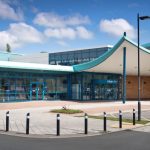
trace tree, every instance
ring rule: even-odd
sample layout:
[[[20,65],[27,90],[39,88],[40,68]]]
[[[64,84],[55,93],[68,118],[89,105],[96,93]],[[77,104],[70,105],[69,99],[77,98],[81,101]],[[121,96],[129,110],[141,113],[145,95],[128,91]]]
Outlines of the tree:
[[[11,48],[9,44],[7,42],[6,47],[6,52],[11,52]]]

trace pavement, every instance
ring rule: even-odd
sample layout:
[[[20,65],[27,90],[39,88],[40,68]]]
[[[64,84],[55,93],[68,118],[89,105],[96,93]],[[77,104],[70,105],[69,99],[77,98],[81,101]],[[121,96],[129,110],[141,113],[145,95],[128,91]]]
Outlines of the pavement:
[[[29,138],[4,135],[0,135],[0,149],[3,150],[25,150],[29,149],[36,150],[82,150],[148,150],[150,149],[149,145],[150,141],[149,136],[150,138],[150,133],[148,133],[133,131],[128,130],[126,131],[116,132],[112,134],[106,134],[102,136],[92,136],[76,138],[67,138],[51,139],[45,138],[47,139],[35,138]]]
[[[26,129],[26,113],[30,111],[30,134],[35,136],[36,135],[44,135],[47,137],[52,137],[56,135],[56,114],[52,113],[50,113],[50,108],[32,108],[28,109],[21,109],[11,110],[10,113],[10,133],[15,134],[20,136],[25,133]],[[84,118],[82,117],[77,117],[73,115],[66,115],[60,114],[61,135],[71,135],[78,136],[76,135],[82,136],[84,132]],[[103,134],[103,120],[95,119],[90,119],[89,117],[88,122],[88,126],[89,134]],[[117,128],[119,125],[119,123],[115,121],[107,121],[107,131],[110,132],[114,132],[122,129]],[[6,111],[0,111],[0,128],[3,132],[5,129],[5,117]],[[82,115],[83,117],[83,114],[79,114]]]
[[[113,115],[117,117],[119,109],[123,111],[123,116],[132,116],[132,110],[134,107],[137,111],[137,102],[133,101],[127,102],[125,105],[120,102],[81,102],[61,101],[35,101],[31,102],[11,103],[0,103],[0,134],[7,134],[19,136],[25,136],[26,122],[26,115],[29,111],[30,115],[30,133],[29,137],[35,137],[52,138],[56,137],[56,114],[49,112],[53,109],[58,109],[64,107],[64,106],[71,109],[80,109],[89,114],[90,115],[102,115],[104,111],[109,115]],[[61,130],[60,132],[61,136],[59,137],[79,137],[84,136],[84,117],[77,117],[77,115],[65,115],[61,114],[60,120]],[[138,125],[134,126],[130,124],[123,123],[123,128],[119,130],[119,123],[115,121],[107,121],[107,133],[115,132],[123,130],[128,129],[140,130],[145,132],[145,127]],[[89,136],[106,134],[103,131],[103,120],[93,119],[89,118],[88,121]],[[144,118],[150,119],[149,117],[150,111],[150,101],[142,101],[142,108],[143,112],[146,112]],[[5,133],[5,127],[6,113],[9,109],[10,113],[10,132]],[[147,126],[147,132],[150,132],[149,124]],[[80,116],[84,114],[79,114]]]
[[[105,112],[103,111],[110,112],[118,112],[119,109],[123,111],[132,111],[134,107],[137,111],[137,101],[128,101],[124,104],[120,101],[109,101],[105,102],[101,101],[87,101],[89,102],[83,101],[76,101],[78,102],[72,101],[29,101],[31,102],[27,101],[29,102],[18,102],[4,103],[0,103],[0,110],[10,110],[19,109],[36,108],[43,108],[47,107],[52,108],[61,108],[64,106],[66,106],[68,108],[72,108],[77,109],[75,108],[81,109],[90,114],[95,114]],[[148,101],[143,101],[141,102],[142,106],[142,110],[150,110],[150,101],[146,100]]]

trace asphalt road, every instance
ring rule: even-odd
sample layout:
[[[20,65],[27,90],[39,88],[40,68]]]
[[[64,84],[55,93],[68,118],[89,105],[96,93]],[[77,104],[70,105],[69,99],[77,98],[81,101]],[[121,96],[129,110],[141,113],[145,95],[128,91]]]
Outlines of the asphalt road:
[[[112,134],[107,134],[100,136],[83,137],[79,138],[66,138],[60,139],[62,138],[53,139],[49,139],[29,138],[18,137],[5,135],[0,135],[0,150],[150,150],[150,133],[137,132],[133,131],[120,131],[122,132],[110,133]]]

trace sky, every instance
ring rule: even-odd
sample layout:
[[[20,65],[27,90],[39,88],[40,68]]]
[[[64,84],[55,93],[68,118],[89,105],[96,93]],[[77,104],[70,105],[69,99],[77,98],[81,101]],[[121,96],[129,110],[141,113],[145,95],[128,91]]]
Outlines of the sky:
[[[124,32],[126,32],[128,37],[132,40],[136,42],[137,40],[137,12],[141,16],[146,15],[150,15],[150,0],[0,0],[0,50],[5,52],[7,42],[11,47],[12,52],[24,54],[36,53],[41,52],[53,52],[96,47],[110,45],[114,45],[120,39]],[[140,21],[140,44],[150,43],[150,19],[148,20]]]

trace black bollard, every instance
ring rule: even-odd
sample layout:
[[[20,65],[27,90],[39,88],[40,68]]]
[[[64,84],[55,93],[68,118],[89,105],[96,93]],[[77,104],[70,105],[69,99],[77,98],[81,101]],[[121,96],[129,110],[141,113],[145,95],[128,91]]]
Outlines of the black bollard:
[[[141,103],[142,102],[138,101],[138,121],[141,121]]]
[[[10,131],[9,130],[9,111],[7,111],[6,114],[6,132]]]
[[[106,116],[106,112],[104,112],[104,131],[107,131],[107,127]]]
[[[26,118],[26,134],[29,134],[29,129],[30,117],[30,113],[27,113]]]
[[[122,128],[122,112],[123,111],[119,110],[119,128]]]
[[[136,120],[135,122],[136,119],[136,115],[135,117],[136,113],[135,115],[135,109],[133,109],[133,125],[137,124],[136,123]]]
[[[56,127],[57,125],[56,129],[57,127],[56,135],[59,136],[60,134],[60,114],[57,114],[57,120]]]
[[[85,132],[83,133],[88,134],[88,116],[85,112],[85,117],[84,126]]]

